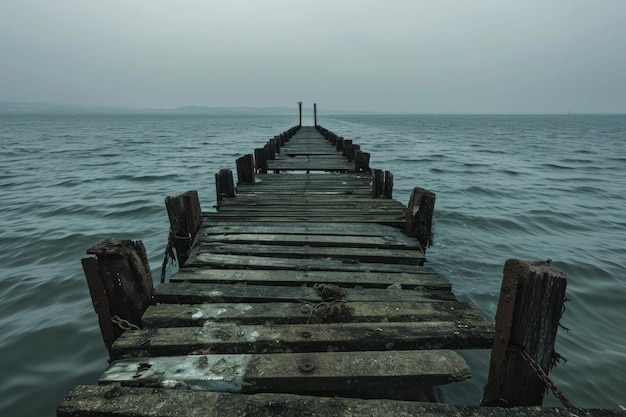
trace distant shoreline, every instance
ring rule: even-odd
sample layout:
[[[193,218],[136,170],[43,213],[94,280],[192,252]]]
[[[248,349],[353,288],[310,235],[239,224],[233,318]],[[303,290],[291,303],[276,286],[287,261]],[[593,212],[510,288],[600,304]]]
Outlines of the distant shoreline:
[[[56,103],[41,103],[0,101],[0,115],[184,115],[253,116],[274,115],[297,116],[299,110],[295,107],[278,106],[270,107],[256,107],[196,106],[192,105],[166,109],[75,105]],[[328,109],[318,110],[318,114],[325,115],[382,115],[386,116],[395,115],[399,116],[406,115],[423,115],[427,116],[442,115],[472,116],[491,115],[513,116],[517,115],[530,116],[534,115],[541,116],[570,116],[593,115],[626,115],[626,112],[598,113],[574,112],[569,111],[558,113],[480,113],[460,112],[438,113],[389,112],[379,111],[363,111]],[[305,108],[303,114],[312,116],[312,109]]]

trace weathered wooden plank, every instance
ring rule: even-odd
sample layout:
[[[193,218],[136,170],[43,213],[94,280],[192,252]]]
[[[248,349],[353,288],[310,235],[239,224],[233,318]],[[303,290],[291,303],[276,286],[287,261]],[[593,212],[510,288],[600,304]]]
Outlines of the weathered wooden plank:
[[[199,284],[180,282],[162,284],[155,288],[154,295],[155,300],[160,303],[185,303],[189,304],[209,302],[240,303],[260,303],[280,301],[299,302],[318,302],[322,299],[313,287],[304,287],[259,285]],[[423,291],[419,288],[412,290],[343,288],[344,294],[343,299],[348,302],[355,301],[377,302],[410,301],[428,302],[441,301],[456,301],[454,295],[447,290],[435,291],[431,289]]]
[[[219,205],[220,208],[237,206],[254,207],[266,207],[271,209],[279,206],[292,206],[296,207],[303,206],[341,207],[358,208],[365,210],[371,208],[400,208],[404,209],[404,206],[396,200],[386,199],[373,200],[365,194],[358,196],[337,195],[333,196],[294,196],[290,199],[288,196],[260,195],[256,194],[252,195],[243,194],[239,194],[236,199],[222,201]]]
[[[289,324],[281,325],[239,325],[231,323],[221,323],[203,327],[153,328],[145,330],[125,331],[113,344],[111,352],[113,360],[128,356],[166,356],[190,354],[263,353],[349,351],[435,349],[471,349],[489,348],[493,340],[493,323],[484,321],[467,322],[360,323]]]
[[[337,246],[328,247],[316,246],[305,246],[258,244],[212,243],[200,241],[193,246],[189,259],[198,259],[202,256],[223,255],[253,255],[257,257],[272,257],[309,259],[313,258],[338,259],[348,262],[392,263],[410,265],[418,265],[424,262],[423,254],[420,249],[409,250],[405,249],[387,249],[379,248],[375,249],[354,247],[348,248]]]
[[[349,259],[316,259],[312,258],[306,259],[290,258],[267,257],[247,255],[238,255],[209,253],[192,250],[190,256],[184,267],[201,267],[247,269],[275,269],[303,271],[354,271],[377,272],[414,272],[418,266],[414,265],[377,263],[353,261]],[[425,262],[425,257],[421,259]]]
[[[312,224],[308,222],[278,222],[274,223],[262,222],[257,223],[249,222],[241,224],[237,222],[229,222],[220,221],[218,217],[215,222],[204,222],[198,234],[215,233],[251,233],[260,234],[264,233],[269,234],[295,234],[343,236],[368,236],[381,237],[387,239],[391,239],[415,241],[414,239],[406,235],[403,231],[393,227],[384,225],[367,223],[360,224],[358,223],[334,223],[332,222]]]
[[[240,282],[265,285],[294,285],[298,286],[307,285],[311,286],[317,283],[332,284],[344,287],[380,288],[384,289],[390,286],[399,286],[403,289],[411,290],[419,287],[421,291],[434,290],[451,291],[451,283],[444,276],[437,274],[430,268],[422,267],[411,273],[404,272],[383,273],[331,271],[295,271],[273,270],[253,270],[190,268],[182,268],[170,278],[170,282],[178,282],[182,281],[204,283],[235,283]]]
[[[269,322],[277,324],[298,324],[329,322],[335,321],[333,315],[341,316],[338,304],[305,302],[290,303],[226,303],[182,305],[176,304],[163,304],[148,307],[142,318],[143,328],[204,326],[211,322],[223,322],[232,321],[241,324],[263,324]],[[387,302],[381,299],[381,302],[343,302],[340,307],[349,313],[348,322],[355,322],[447,321],[479,321],[483,318],[479,310],[470,303],[464,302],[451,303],[447,302],[432,303],[412,302]]]
[[[409,384],[413,386],[430,386],[450,383],[468,378],[472,374],[465,361],[456,352],[437,350],[416,351],[293,353],[269,355],[201,355],[166,357],[147,357],[122,359],[114,362],[99,380],[100,384],[120,383],[124,385],[158,388],[181,388],[222,392],[245,393],[273,392],[305,394],[332,394],[338,391],[355,395],[374,390],[376,386],[383,384]]]
[[[325,196],[302,196],[296,195],[292,196],[254,195],[239,194],[236,199],[226,200],[220,203],[219,208],[240,206],[247,207],[266,207],[273,208],[277,206],[293,206],[297,207],[308,206],[316,206],[325,207],[330,206],[334,208],[347,207],[351,209],[358,209],[362,210],[375,209],[392,209],[399,208],[404,209],[403,205],[397,201],[389,199],[380,199],[376,200],[368,198],[365,194],[359,197],[345,195]]]
[[[89,386],[81,385],[72,390],[57,409],[57,417],[101,416],[110,417],[157,417],[179,417],[183,415],[190,417],[288,416],[344,417],[365,416],[483,417],[562,417],[564,413],[563,409],[534,407],[512,409],[429,403],[410,401],[399,401],[382,399],[372,400],[329,396],[325,397],[270,393],[248,394],[224,393],[178,389],[165,389],[126,387],[115,385]],[[617,410],[595,410],[575,409],[577,417],[624,417],[626,412]]]
[[[322,161],[310,160],[304,161],[270,160],[268,163],[268,170],[278,170],[276,171],[291,170],[316,171],[332,171],[336,172],[349,171],[354,171],[354,166],[348,162],[340,161],[335,162],[331,161]]]
[[[388,215],[381,214],[337,215],[330,216],[326,215],[303,214],[284,216],[277,212],[273,215],[269,214],[265,215],[248,216],[244,216],[240,213],[209,213],[203,214],[203,222],[211,222],[231,220],[235,220],[241,222],[300,222],[304,221],[313,222],[337,222],[374,223],[390,225],[397,227],[401,227],[404,223],[404,216],[388,214]]]
[[[287,201],[283,205],[267,207],[260,207],[257,205],[252,205],[244,204],[219,206],[218,212],[223,215],[229,215],[238,214],[244,216],[270,216],[277,213],[281,214],[288,214],[300,216],[333,217],[344,216],[356,217],[363,216],[386,216],[396,218],[404,218],[404,208],[400,206],[375,206],[365,207],[336,205],[332,206],[322,204],[300,205],[292,205]]]
[[[341,201],[333,203],[320,201],[320,202],[309,200],[309,204],[304,204],[295,197],[286,197],[284,201],[280,204],[269,204],[255,203],[249,204],[244,202],[219,205],[219,213],[239,212],[250,213],[254,215],[265,215],[275,213],[291,212],[301,215],[307,214],[321,216],[352,215],[357,216],[361,215],[384,214],[382,215],[390,214],[398,216],[404,213],[404,207],[400,204],[377,204],[375,199],[363,204],[354,204],[346,199],[346,204],[341,204]],[[290,198],[294,198],[294,204],[291,204]]]
[[[318,234],[314,235],[280,234],[228,233],[211,234],[207,233],[201,236],[201,242],[213,244],[217,243],[240,244],[264,244],[323,247],[366,248],[401,249],[420,249],[418,242],[408,237],[400,239],[392,237],[373,237],[325,235]]]

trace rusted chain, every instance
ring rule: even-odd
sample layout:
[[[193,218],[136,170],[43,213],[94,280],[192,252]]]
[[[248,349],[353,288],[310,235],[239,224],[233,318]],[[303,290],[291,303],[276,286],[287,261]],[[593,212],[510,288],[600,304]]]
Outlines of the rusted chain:
[[[125,330],[140,330],[140,327],[126,320],[119,317],[120,316],[114,315],[116,316],[112,316],[111,321],[113,324],[117,325],[120,329]]]
[[[550,389],[555,397],[560,400],[565,407],[568,411],[573,412],[575,409],[574,405],[571,402],[565,395],[548,376],[542,368],[529,354],[525,349],[519,348],[522,357],[525,359],[536,374],[542,381],[546,387]]]

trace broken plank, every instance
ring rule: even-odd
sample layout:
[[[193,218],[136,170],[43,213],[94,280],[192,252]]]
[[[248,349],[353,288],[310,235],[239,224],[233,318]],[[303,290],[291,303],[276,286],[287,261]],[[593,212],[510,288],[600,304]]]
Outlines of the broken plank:
[[[131,358],[115,361],[100,378],[99,384],[119,383],[136,387],[171,388],[240,393],[278,392],[284,393],[337,395],[337,391],[353,396],[374,390],[383,384],[406,385],[415,387],[441,385],[466,379],[472,374],[466,362],[455,351],[423,350],[419,351],[326,352],[294,353],[267,355],[196,355],[188,356]]]

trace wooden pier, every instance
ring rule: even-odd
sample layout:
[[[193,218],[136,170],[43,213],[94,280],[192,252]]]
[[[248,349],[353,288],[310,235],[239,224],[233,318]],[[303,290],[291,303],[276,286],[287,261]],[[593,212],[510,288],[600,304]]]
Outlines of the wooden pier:
[[[352,143],[321,127],[296,127],[274,138],[263,147],[237,160],[237,187],[230,169],[216,173],[217,212],[202,212],[195,191],[171,198],[166,201],[171,224],[169,254],[175,251],[182,268],[153,290],[146,277],[144,255],[130,254],[128,246],[143,248],[135,242],[106,241],[88,251],[95,256],[83,260],[93,299],[112,362],[96,386],[77,386],[59,407],[58,416],[98,415],[115,416],[185,416],[286,415],[300,416],[397,415],[520,415],[516,410],[433,404],[432,386],[469,379],[471,371],[456,349],[491,349],[495,323],[484,319],[475,305],[457,300],[446,278],[425,265],[426,251],[432,240],[433,193],[416,187],[407,206],[392,199],[393,175],[369,168],[369,155]],[[119,305],[108,296],[112,291],[98,276],[105,275],[127,290]],[[560,415],[558,409],[527,409],[525,415]]]

